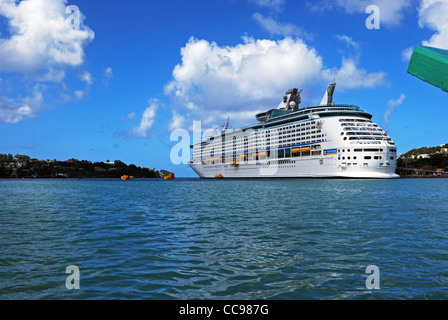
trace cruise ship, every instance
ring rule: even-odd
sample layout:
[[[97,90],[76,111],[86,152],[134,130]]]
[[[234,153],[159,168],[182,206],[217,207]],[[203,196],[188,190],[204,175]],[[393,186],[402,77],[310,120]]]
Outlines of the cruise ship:
[[[397,149],[394,142],[385,131],[372,121],[372,115],[363,110],[359,106],[348,104],[335,104],[332,97],[337,83],[331,82],[327,89],[320,105],[300,108],[302,90],[296,88],[288,90],[277,108],[256,115],[257,124],[242,129],[230,130],[228,120],[220,131],[219,129],[189,147],[193,149],[190,165],[200,178],[211,179],[219,178],[223,179],[234,178],[240,179],[269,178],[399,178],[396,172]]]

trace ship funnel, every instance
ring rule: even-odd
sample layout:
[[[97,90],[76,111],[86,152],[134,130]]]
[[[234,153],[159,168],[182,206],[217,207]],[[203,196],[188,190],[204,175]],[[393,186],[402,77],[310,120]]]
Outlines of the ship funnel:
[[[278,109],[285,110],[298,110],[299,106],[301,102],[301,97],[300,95],[303,90],[303,89],[299,91],[296,87],[287,91],[286,94],[280,104],[279,103]]]
[[[336,85],[335,81],[334,81],[330,83],[328,87],[320,104],[321,105],[331,105],[333,101],[333,95]]]

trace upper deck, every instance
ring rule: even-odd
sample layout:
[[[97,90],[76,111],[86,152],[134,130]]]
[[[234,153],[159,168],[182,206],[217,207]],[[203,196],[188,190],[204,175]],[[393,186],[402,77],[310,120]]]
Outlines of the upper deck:
[[[256,115],[257,120],[266,127],[274,124],[278,124],[278,121],[291,121],[321,118],[333,116],[359,116],[364,118],[371,119],[373,116],[363,110],[361,110],[359,106],[346,104],[334,104],[329,106],[327,105],[313,106],[297,110],[289,110],[273,109]]]

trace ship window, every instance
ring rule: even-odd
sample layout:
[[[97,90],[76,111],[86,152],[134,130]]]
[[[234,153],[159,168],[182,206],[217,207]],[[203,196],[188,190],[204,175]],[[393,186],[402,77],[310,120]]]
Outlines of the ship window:
[[[300,148],[294,148],[290,151],[292,151],[292,156],[295,157],[300,157]]]
[[[291,157],[291,149],[288,148],[284,150],[285,152],[285,158],[287,158]]]
[[[304,147],[301,149],[302,155],[303,156],[310,156],[310,148],[308,147]]]
[[[284,158],[284,151],[285,150],[282,149],[278,150],[278,158]]]
[[[367,160],[371,159],[371,156],[366,156],[363,158]]]

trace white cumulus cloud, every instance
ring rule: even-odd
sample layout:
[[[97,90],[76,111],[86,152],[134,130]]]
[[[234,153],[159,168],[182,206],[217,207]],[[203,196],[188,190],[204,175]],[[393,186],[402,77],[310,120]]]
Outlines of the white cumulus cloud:
[[[232,106],[240,107],[248,101],[258,101],[275,96],[285,88],[294,84],[310,81],[316,76],[315,70],[320,70],[322,66],[322,61],[315,50],[310,48],[300,40],[295,40],[288,38],[279,41],[265,40],[255,40],[251,38],[244,38],[244,43],[231,47],[220,47],[216,43],[190,38],[185,47],[181,49],[182,63],[175,67],[173,73],[173,79],[165,88],[166,93],[173,95],[186,105],[192,104],[201,108],[206,105],[213,109],[227,109]]]
[[[80,90],[76,90],[75,92],[74,90],[74,94],[77,99],[82,100],[84,96],[85,92],[84,94],[84,91]]]
[[[256,4],[259,6],[264,7],[270,8],[276,10],[281,10],[285,4],[285,0],[249,0],[249,2]]]
[[[83,72],[80,76],[81,80],[86,83],[87,86],[89,86],[93,84],[94,80],[90,72],[84,71],[86,72]]]
[[[136,116],[136,112],[132,111],[134,112],[129,113],[127,116],[127,118],[132,119],[134,119]]]
[[[24,98],[14,99],[9,98],[0,96],[0,121],[11,124],[14,124],[27,118],[34,117],[36,112],[42,104],[43,100],[42,94],[39,90],[35,88],[33,96]]]
[[[290,36],[303,37],[308,39],[312,39],[312,36],[307,33],[301,28],[294,24],[288,23],[283,23],[276,20],[270,17],[266,17],[261,14],[257,12],[253,14],[253,18],[264,30],[268,31],[271,35]]]
[[[427,28],[436,32],[430,37],[430,39],[422,41],[421,45],[439,48],[448,50],[448,0],[421,0],[418,10],[419,26],[422,28]],[[410,61],[414,48],[414,46],[402,50],[402,60],[407,62]]]
[[[397,111],[399,105],[400,106],[404,102],[406,98],[404,94],[401,94],[399,98],[397,99],[392,99],[387,102],[388,109],[385,112],[383,117],[384,119],[384,121],[387,125],[390,121],[390,118],[393,113]]]
[[[80,29],[69,28],[66,21],[68,17],[66,13],[66,0],[26,0],[20,1],[0,0],[0,15],[6,18],[10,33],[9,37],[0,38],[0,71],[10,71],[25,72],[34,71],[56,65],[67,65],[76,66],[83,63],[84,55],[84,45],[95,37],[92,30],[82,24],[83,17],[80,12]]]
[[[277,41],[263,39],[259,40],[245,37],[242,43],[235,46],[220,46],[213,42],[191,38],[181,50],[182,62],[173,69],[172,80],[165,88],[165,93],[173,97],[175,102],[183,106],[186,111],[196,119],[200,119],[208,122],[226,119],[230,113],[234,117],[247,118],[249,113],[253,119],[255,111],[264,111],[269,108],[277,106],[286,90],[294,87],[309,88],[318,83],[320,89],[335,78],[340,89],[369,88],[385,85],[386,72],[370,72],[360,67],[358,61],[354,59],[342,58],[342,65],[338,68],[325,68],[322,58],[314,48],[308,46],[300,39],[285,38]]]
[[[358,88],[372,88],[388,84],[387,83],[386,78],[387,74],[382,71],[369,73],[366,69],[361,68],[358,66],[358,62],[354,59],[347,58],[343,58],[341,67],[332,69],[331,70],[327,69],[322,71],[323,76],[328,80],[336,79],[338,84],[338,88],[345,90],[353,89]]]
[[[407,62],[411,59],[414,48],[415,47],[409,47],[403,50],[402,51],[402,60]]]
[[[435,34],[428,40],[423,41],[422,44],[426,46],[430,46],[444,49],[448,49],[448,0],[422,0],[419,9],[419,25],[422,27],[426,27],[435,31]]]
[[[174,110],[172,112],[172,118],[170,123],[168,127],[170,131],[178,128],[182,128],[185,124],[185,116],[181,115],[181,114]]]
[[[356,50],[358,50],[360,46],[357,42],[353,40],[353,38],[349,36],[344,34],[341,35],[337,34],[339,35],[335,35],[335,38],[342,42],[344,42],[347,46],[352,48]]]
[[[328,10],[336,8],[339,8],[343,10],[348,14],[365,14],[366,8],[371,5],[376,5],[380,10],[380,17],[381,25],[384,24],[390,26],[396,26],[400,24],[404,17],[404,11],[408,8],[412,6],[412,1],[406,0],[322,0],[317,2],[313,1],[310,4],[314,10]]]
[[[64,70],[60,70],[54,69],[50,67],[46,73],[42,76],[38,77],[37,80],[43,82],[51,81],[56,82],[61,82],[65,77],[65,72]]]
[[[149,105],[145,110],[142,115],[139,126],[134,127],[132,131],[132,135],[139,137],[145,138],[148,137],[148,130],[151,129],[155,121],[156,113],[157,109],[158,109],[160,104],[159,100],[155,99],[150,99],[148,102]]]
[[[11,87],[17,90],[23,98],[11,98],[15,93],[8,92],[9,97],[0,95],[0,122],[16,123],[28,117],[34,117],[45,101],[39,89],[27,90],[23,88],[39,87],[41,82],[48,82],[61,83],[66,76],[65,68],[81,65],[84,61],[84,46],[95,38],[92,30],[83,24],[84,17],[80,11],[76,12],[77,21],[76,28],[70,27],[67,22],[72,12],[67,13],[67,0],[0,0],[0,19],[8,30],[8,34],[0,34],[0,73],[14,73],[14,79],[10,81]],[[89,85],[94,81],[90,74],[86,73],[81,78]],[[74,94],[79,98],[84,93],[80,91]],[[77,8],[75,5],[70,8]]]
[[[107,87],[110,83],[113,77],[113,72],[111,67],[107,67],[104,71],[103,80],[103,84]]]

